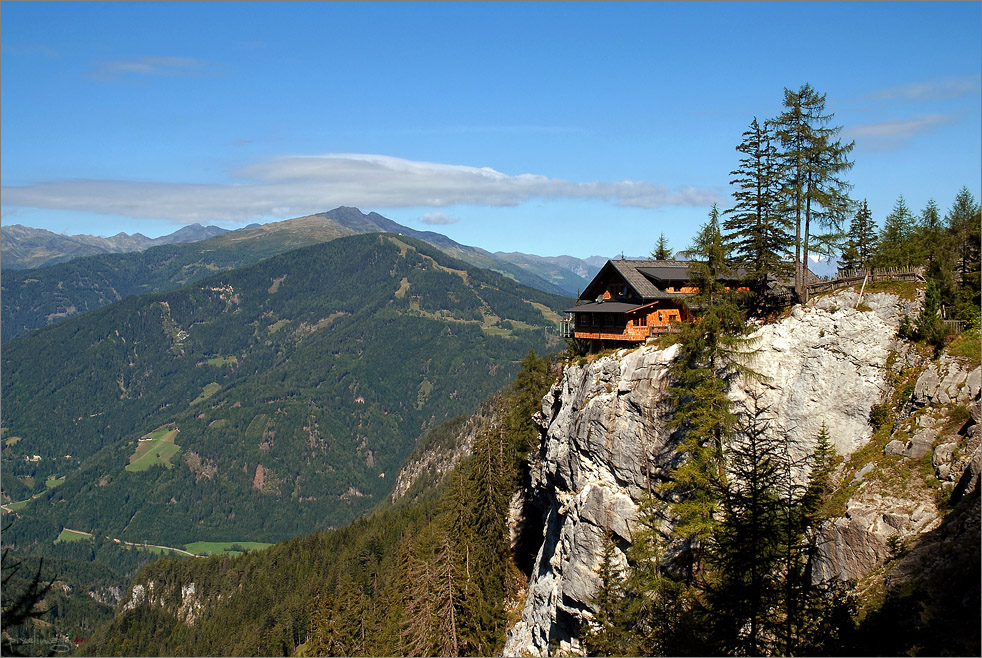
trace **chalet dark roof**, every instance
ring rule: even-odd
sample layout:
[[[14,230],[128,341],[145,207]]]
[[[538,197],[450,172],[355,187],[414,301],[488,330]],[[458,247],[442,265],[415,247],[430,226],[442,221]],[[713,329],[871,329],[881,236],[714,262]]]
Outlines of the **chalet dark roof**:
[[[639,308],[644,304],[635,304],[613,301],[604,301],[585,304],[568,309],[563,312],[570,313],[603,312],[606,313],[627,313]]]
[[[670,261],[655,261],[654,264],[645,264],[643,260],[635,268],[647,278],[665,282],[686,281],[690,280],[690,263],[686,262]]]
[[[639,298],[650,301],[658,299],[669,299],[670,295],[657,287],[652,279],[649,279],[639,268],[659,265],[665,269],[670,268],[681,273],[681,278],[686,278],[688,274],[688,264],[683,262],[669,261],[637,260],[625,260],[609,260],[587,288],[581,298],[590,299],[595,293],[594,284],[603,279],[603,273],[611,267],[627,284]]]
[[[634,294],[625,295],[647,303],[658,300],[678,299],[684,293],[668,293],[665,288],[676,287],[691,280],[691,261],[670,261],[618,259],[609,260],[586,288],[579,298],[585,300],[597,299],[613,271],[623,280]],[[741,281],[746,275],[746,270],[740,266],[723,278],[732,283]],[[778,288],[793,285],[793,279],[781,279],[771,276],[769,280],[769,287]],[[806,270],[806,280],[809,284],[820,280],[810,270]]]
[[[593,299],[597,293],[595,285],[600,285],[608,268],[613,269],[633,291],[637,297],[646,302],[658,300],[676,299],[680,293],[668,293],[663,289],[690,280],[690,261],[671,261],[618,259],[608,261],[581,296],[581,299]],[[734,281],[739,276],[735,274]]]

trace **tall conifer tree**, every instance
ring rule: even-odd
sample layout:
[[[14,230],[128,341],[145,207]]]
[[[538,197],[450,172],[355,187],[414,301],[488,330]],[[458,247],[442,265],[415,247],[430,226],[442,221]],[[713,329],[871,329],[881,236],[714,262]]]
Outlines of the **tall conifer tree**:
[[[982,284],[980,250],[980,229],[982,222],[979,205],[966,187],[961,188],[944,220],[954,241],[954,249],[957,261],[955,266],[958,284],[956,305],[959,318],[977,326],[979,322],[980,294],[980,284]]]
[[[721,235],[718,208],[714,205],[709,214],[709,221],[701,227],[686,255],[694,259],[689,274],[700,291],[691,302],[698,319],[681,327],[679,352],[670,366],[668,400],[672,415],[666,426],[681,437],[679,449],[687,459],[672,472],[672,481],[665,486],[674,493],[673,514],[679,518],[675,532],[692,544],[690,578],[700,568],[702,543],[714,527],[721,483],[725,480],[724,446],[736,419],[726,391],[734,377],[749,370],[745,365],[747,345],[744,318],[731,294],[721,283],[728,266],[726,246]]]
[[[596,610],[580,637],[588,656],[616,656],[627,655],[627,639],[628,633],[624,617],[624,608],[626,601],[624,594],[624,577],[623,570],[616,559],[614,538],[609,530],[605,530],[602,541],[601,560],[596,570],[600,582],[597,590],[590,599]]]
[[[876,251],[877,241],[876,226],[865,199],[851,220],[845,245],[841,255],[840,267],[845,269],[868,268],[872,263]]]
[[[654,249],[651,253],[651,257],[656,260],[671,260],[674,251],[668,246],[668,241],[663,232],[659,236],[658,240]]]
[[[883,227],[878,235],[878,248],[875,260],[877,265],[881,267],[909,267],[920,263],[920,247],[917,238],[917,222],[901,194],[897,200],[890,214],[885,218]]]
[[[848,194],[850,186],[843,176],[854,164],[848,158],[855,142],[845,144],[836,138],[842,127],[828,126],[834,115],[825,111],[825,94],[818,94],[810,85],[806,84],[796,91],[784,88],[784,111],[774,121],[781,146],[780,158],[782,163],[786,210],[795,227],[796,287],[800,297],[805,297],[806,272],[814,223],[838,233],[851,204]]]
[[[746,269],[746,279],[759,303],[764,300],[769,276],[786,277],[792,273],[792,250],[794,243],[789,223],[781,208],[781,181],[772,129],[766,122],[762,127],[755,117],[748,130],[743,133],[743,141],[735,148],[743,154],[739,168],[731,172],[731,186],[735,186],[734,197],[736,205],[725,212],[730,217],[723,223],[727,233],[726,238],[734,263]]]
[[[727,469],[730,476],[724,484],[721,499],[721,519],[714,532],[711,553],[713,569],[705,584],[718,649],[728,654],[745,655],[768,655],[774,634],[774,608],[780,597],[781,584],[778,566],[781,558],[782,506],[780,491],[783,468],[782,441],[771,431],[769,411],[760,404],[760,395],[750,390],[747,401],[741,409],[736,427],[726,446]]]

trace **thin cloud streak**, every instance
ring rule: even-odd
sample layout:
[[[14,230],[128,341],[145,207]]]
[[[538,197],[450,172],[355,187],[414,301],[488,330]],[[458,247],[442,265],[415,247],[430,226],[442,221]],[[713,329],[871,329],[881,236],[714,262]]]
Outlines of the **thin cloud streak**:
[[[4,205],[83,211],[138,218],[171,220],[179,223],[220,221],[233,222],[259,218],[280,218],[312,213],[340,205],[380,208],[419,207],[446,207],[460,204],[486,206],[514,206],[536,199],[569,199],[602,200],[621,206],[655,209],[666,206],[707,206],[722,199],[712,190],[689,186],[673,189],[644,181],[596,182],[575,182],[534,174],[509,175],[490,168],[414,161],[389,156],[365,154],[333,154],[318,156],[290,156],[251,165],[232,173],[242,182],[231,184],[197,184],[111,180],[75,180],[49,181],[21,186],[6,186],[2,189]]]
[[[908,119],[877,122],[850,127],[843,131],[849,139],[855,139],[874,150],[893,150],[901,147],[907,141],[921,134],[928,132],[936,127],[954,122],[955,116],[948,114],[932,114]]]
[[[977,92],[979,87],[979,76],[963,78],[917,82],[879,90],[857,100],[877,101],[882,100],[935,100],[951,98]]]
[[[856,126],[848,130],[851,136],[862,137],[875,137],[908,138],[927,131],[936,126],[952,122],[953,118],[951,115],[939,114],[933,114],[906,120],[896,120],[872,123]]]
[[[448,225],[456,223],[460,221],[459,218],[453,217],[445,213],[439,212],[433,213],[426,213],[418,220],[422,223],[429,225]]]
[[[153,57],[148,56],[134,59],[101,62],[93,72],[93,76],[104,79],[113,79],[131,75],[142,76],[177,76],[196,75],[206,72],[209,67],[208,63],[202,60],[188,57]]]

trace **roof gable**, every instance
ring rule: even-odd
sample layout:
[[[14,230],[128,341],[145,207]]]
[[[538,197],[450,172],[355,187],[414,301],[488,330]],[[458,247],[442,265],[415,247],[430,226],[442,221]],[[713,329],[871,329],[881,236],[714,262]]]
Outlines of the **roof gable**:
[[[681,293],[669,293],[665,290],[672,287],[679,288],[692,280],[691,267],[696,261],[657,260],[649,259],[642,260],[612,259],[605,264],[579,297],[582,300],[593,300],[603,295],[605,291],[623,283],[633,294],[627,295],[643,303],[659,300],[677,299]],[[718,280],[728,285],[738,284],[747,276],[746,267],[735,267]],[[779,278],[769,275],[769,287],[788,287],[794,284],[791,279]],[[809,284],[819,281],[819,277],[806,268],[806,279]]]
[[[621,259],[617,260],[608,260],[581,295],[580,299],[593,299],[602,294],[612,280],[622,281],[637,297],[644,301],[666,299],[673,297],[663,289],[674,282],[689,280],[689,262],[678,261],[635,260]]]

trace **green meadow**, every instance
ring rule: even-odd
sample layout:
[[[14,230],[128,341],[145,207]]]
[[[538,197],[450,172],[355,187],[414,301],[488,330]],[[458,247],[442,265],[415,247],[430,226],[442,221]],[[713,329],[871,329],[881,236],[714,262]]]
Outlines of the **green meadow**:
[[[33,498],[30,499],[13,502],[6,505],[6,508],[12,511],[18,511],[24,508]]]
[[[132,472],[144,472],[154,465],[159,464],[171,468],[170,459],[180,451],[180,447],[173,442],[180,430],[163,428],[146,435],[150,440],[140,440],[135,451],[131,456],[125,470]]]
[[[183,547],[189,552],[199,555],[209,556],[218,553],[241,554],[241,549],[250,550],[261,550],[272,545],[268,543],[249,541],[227,542],[216,542],[200,541],[187,544]]]
[[[204,386],[201,393],[189,404],[193,406],[209,398],[219,391],[221,390],[221,385],[215,382],[213,382]]]
[[[80,531],[71,530],[66,528],[65,527],[54,541],[54,543],[62,543],[79,541],[92,538],[92,534]]]

